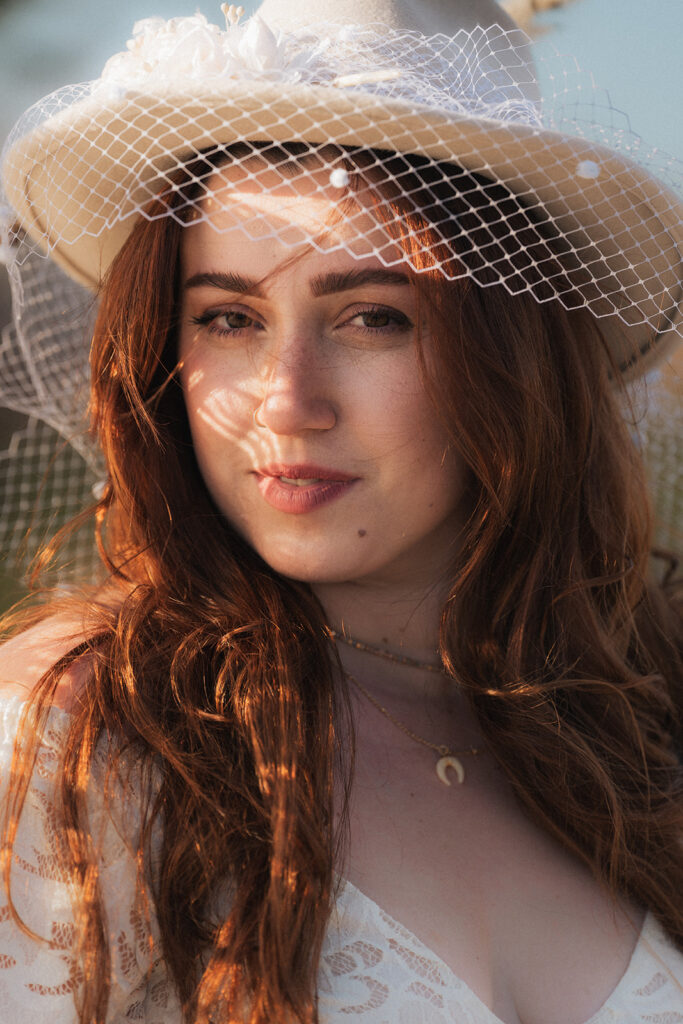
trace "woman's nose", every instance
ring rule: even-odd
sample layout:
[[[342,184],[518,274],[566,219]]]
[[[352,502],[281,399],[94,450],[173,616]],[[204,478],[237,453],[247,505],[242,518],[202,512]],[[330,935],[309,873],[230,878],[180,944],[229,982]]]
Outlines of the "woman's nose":
[[[301,339],[294,339],[272,354],[261,387],[261,400],[254,412],[254,420],[257,425],[280,435],[292,435],[311,430],[328,430],[334,427],[337,421],[337,412],[331,396],[332,385],[331,368],[321,365],[311,346]]]

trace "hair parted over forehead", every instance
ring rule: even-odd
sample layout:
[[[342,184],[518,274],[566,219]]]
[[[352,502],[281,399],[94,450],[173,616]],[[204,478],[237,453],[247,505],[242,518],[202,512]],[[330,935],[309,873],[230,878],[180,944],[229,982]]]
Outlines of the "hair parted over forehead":
[[[439,164],[420,155],[296,142],[281,144],[263,142],[212,148],[189,160],[170,187],[162,190],[143,215],[147,220],[169,215],[186,225],[204,217],[209,205],[214,213],[220,167],[238,167],[251,189],[267,192],[290,183],[294,195],[315,172],[327,171],[331,188],[337,189],[337,211],[330,214],[329,228],[341,221],[351,224],[371,211],[396,245],[374,251],[383,263],[407,262],[416,274],[437,270],[451,281],[467,275],[482,287],[500,283],[512,294],[528,290],[539,303],[561,296],[565,308],[585,306],[585,299],[579,290],[579,266],[569,246],[553,230],[552,225],[538,208],[531,208],[502,185],[446,162]],[[354,255],[353,242],[331,242],[322,225],[320,238],[311,237],[309,244],[324,251],[345,247]],[[264,229],[245,218],[243,228],[246,238]],[[231,204],[230,188],[220,188],[221,201]],[[320,186],[306,189],[306,194],[320,194]]]

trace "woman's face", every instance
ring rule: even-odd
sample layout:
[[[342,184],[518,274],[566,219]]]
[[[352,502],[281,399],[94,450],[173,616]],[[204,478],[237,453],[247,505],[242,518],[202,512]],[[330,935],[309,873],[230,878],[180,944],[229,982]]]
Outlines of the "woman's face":
[[[204,200],[208,219],[184,229],[181,258],[183,288],[180,339],[181,378],[197,461],[215,503],[244,538],[279,573],[315,584],[372,578],[389,583],[433,581],[443,572],[458,526],[463,473],[421,383],[416,346],[416,299],[412,272],[406,263],[388,270],[371,250],[394,245],[359,201],[354,217],[354,256],[344,250],[317,252],[302,243],[325,227],[329,247],[349,237],[349,213],[335,224],[340,192],[329,185],[329,170],[313,170],[295,185],[272,168],[267,193],[237,167],[226,167],[214,176],[213,200]],[[240,226],[246,217],[251,221],[249,239]],[[286,232],[288,245],[271,234]]]

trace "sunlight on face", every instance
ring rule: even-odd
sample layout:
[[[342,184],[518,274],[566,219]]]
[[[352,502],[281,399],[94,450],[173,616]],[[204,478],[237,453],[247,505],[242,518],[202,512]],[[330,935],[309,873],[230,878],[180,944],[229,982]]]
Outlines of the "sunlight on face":
[[[208,196],[202,201],[202,213],[209,216],[207,224],[220,234],[241,226],[246,236],[254,240],[274,238],[293,251],[315,239],[316,247],[324,252],[342,248],[358,259],[374,255],[387,265],[404,262],[404,254],[371,212],[373,195],[382,202],[371,187],[362,183],[354,193],[332,185],[334,169],[329,166],[320,167],[321,159],[312,157],[314,169],[306,169],[306,161],[292,161],[280,167],[271,166],[260,157],[254,156],[239,163],[221,168],[210,180]]]
[[[444,569],[444,556],[457,531],[462,472],[424,391],[419,372],[415,333],[416,305],[414,274],[358,192],[353,202],[340,204],[340,191],[329,186],[329,168],[315,168],[294,181],[255,158],[260,171],[258,184],[243,167],[227,166],[214,174],[211,197],[203,202],[206,218],[184,229],[181,259],[183,287],[180,339],[181,377],[198,466],[217,505],[236,528],[271,566],[285,575],[315,583],[367,578],[396,580],[407,574],[430,580]],[[321,252],[309,244],[313,235]]]

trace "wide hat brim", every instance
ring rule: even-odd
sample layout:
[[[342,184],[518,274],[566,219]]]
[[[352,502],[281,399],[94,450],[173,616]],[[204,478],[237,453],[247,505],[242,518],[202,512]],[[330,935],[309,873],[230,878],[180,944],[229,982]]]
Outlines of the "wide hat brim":
[[[547,214],[570,245],[578,264],[588,272],[578,286],[585,304],[600,321],[615,360],[627,377],[644,373],[667,354],[680,339],[683,308],[681,201],[677,194],[627,156],[583,138],[520,123],[465,116],[359,90],[315,85],[235,80],[215,88],[194,88],[191,94],[169,83],[145,93],[129,90],[104,102],[97,95],[73,104],[9,146],[2,168],[4,190],[23,228],[72,278],[95,290],[147,202],[168,182],[167,175],[188,157],[206,149],[242,140],[283,142],[298,141],[414,153],[451,162],[500,183]],[[585,165],[597,169],[595,178],[581,176]]]

